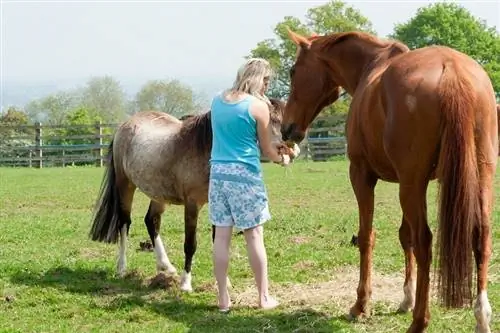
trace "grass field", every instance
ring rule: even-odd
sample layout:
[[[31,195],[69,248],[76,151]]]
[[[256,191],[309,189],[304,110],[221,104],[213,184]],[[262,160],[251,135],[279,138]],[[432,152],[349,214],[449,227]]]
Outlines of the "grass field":
[[[405,332],[411,321],[411,314],[399,315],[394,313],[402,297],[404,259],[398,238],[401,213],[399,206],[397,185],[380,182],[376,188],[375,225],[377,236],[374,258],[373,313],[371,317],[359,323],[349,323],[343,318],[354,300],[358,279],[358,249],[350,244],[352,235],[356,233],[358,223],[357,206],[348,178],[348,164],[345,160],[323,163],[296,163],[286,177],[282,168],[267,163],[264,170],[269,193],[273,218],[266,226],[266,238],[272,291],[282,302],[281,308],[268,312],[254,309],[256,298],[250,269],[247,262],[243,236],[234,236],[230,272],[233,285],[234,310],[229,315],[217,314],[211,259],[211,238],[206,206],[200,214],[198,244],[193,271],[193,294],[180,293],[175,287],[168,290],[148,287],[148,280],[155,276],[154,253],[137,250],[140,242],[149,239],[142,219],[147,209],[147,200],[141,192],[136,194],[128,253],[128,268],[131,273],[124,280],[114,277],[117,246],[92,242],[87,238],[93,204],[96,198],[104,169],[93,168],[15,169],[0,169],[0,315],[0,332]],[[183,264],[183,210],[179,205],[168,208],[163,217],[162,235],[172,262],[180,272]],[[472,309],[445,311],[433,301],[431,322],[428,332],[472,332],[475,322]],[[497,203],[493,218],[494,249],[490,269],[489,297],[493,310],[492,332],[500,332],[500,318],[495,315],[500,307],[500,227],[498,223],[500,210]],[[436,211],[435,197],[436,187],[434,182],[429,191],[429,216],[434,230]],[[500,176],[496,177],[496,191],[500,194]]]

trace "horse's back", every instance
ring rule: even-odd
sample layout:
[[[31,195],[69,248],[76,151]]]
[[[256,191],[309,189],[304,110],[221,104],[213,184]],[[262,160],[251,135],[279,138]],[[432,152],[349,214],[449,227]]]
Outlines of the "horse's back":
[[[437,155],[443,122],[442,105],[444,99],[449,99],[450,94],[443,85],[443,74],[446,68],[447,80],[458,80],[452,86],[457,89],[455,93],[456,103],[469,103],[473,100],[484,108],[476,111],[476,120],[486,115],[488,120],[494,110],[493,104],[494,96],[490,80],[485,71],[472,59],[464,54],[449,48],[440,46],[430,46],[396,55],[374,70],[361,86],[362,90],[354,96],[348,122],[348,132],[354,133],[348,137],[348,145],[351,159],[360,159],[368,162],[381,179],[389,181],[399,181],[399,172],[396,164],[404,164],[409,166],[413,163],[436,164],[433,160]],[[414,161],[410,156],[428,156],[428,161]]]
[[[175,146],[174,140],[182,125],[181,121],[174,117],[161,112],[151,111],[143,111],[133,115],[121,125],[115,134],[113,145],[113,151],[115,167],[125,177],[147,195],[151,198],[161,202],[162,197],[175,197],[174,190],[165,187],[161,184],[172,184],[175,177],[168,172],[175,160],[174,152]]]
[[[473,119],[477,135],[492,132],[485,123],[484,119],[493,119],[495,111],[494,94],[491,82],[487,74],[481,66],[470,57],[460,52],[444,46],[429,46],[409,52],[399,57],[388,67],[381,80],[381,91],[386,119],[384,133],[384,147],[391,160],[395,163],[412,167],[416,164],[436,165],[439,154],[439,148],[443,133],[443,127],[450,118],[465,117],[464,119]],[[450,113],[462,112],[462,115],[450,117]],[[420,157],[411,158],[412,154]]]

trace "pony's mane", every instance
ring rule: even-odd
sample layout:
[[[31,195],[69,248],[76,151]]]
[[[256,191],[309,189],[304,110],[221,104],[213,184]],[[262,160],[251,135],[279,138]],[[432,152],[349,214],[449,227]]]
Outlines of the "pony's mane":
[[[211,113],[210,109],[208,112],[197,115],[188,115],[181,117],[183,124],[179,134],[180,137],[193,141],[199,154],[202,154],[210,151],[212,147],[212,138]],[[269,98],[273,108],[270,111],[270,124],[281,124],[285,105],[285,103],[279,99],[273,98]]]
[[[273,109],[270,110],[270,121],[271,125],[276,124],[280,124],[282,123],[283,115],[285,107],[285,102],[279,99],[275,98],[269,98],[270,103],[271,102]],[[277,134],[279,133],[274,133],[274,126],[272,126],[273,128],[273,134]]]
[[[212,146],[212,134],[211,117],[210,119],[211,112],[210,111],[197,115],[191,115],[183,117],[184,118],[182,127],[180,132],[180,136],[188,138],[188,140],[193,140],[194,143],[199,154],[202,154],[210,151]]]

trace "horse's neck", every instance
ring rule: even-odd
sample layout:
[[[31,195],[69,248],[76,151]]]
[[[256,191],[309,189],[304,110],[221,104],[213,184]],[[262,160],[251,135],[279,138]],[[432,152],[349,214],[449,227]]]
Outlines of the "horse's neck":
[[[341,49],[332,48],[333,50],[330,55],[326,55],[326,59],[333,70],[334,79],[352,96],[355,92],[361,79],[368,76],[370,72],[374,70],[379,63],[386,61],[381,55],[385,48],[372,45],[367,41],[362,41],[354,39],[349,41],[344,41]]]

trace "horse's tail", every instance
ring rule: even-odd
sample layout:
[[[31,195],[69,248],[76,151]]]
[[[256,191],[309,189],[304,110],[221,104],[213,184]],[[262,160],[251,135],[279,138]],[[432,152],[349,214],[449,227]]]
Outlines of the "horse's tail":
[[[108,148],[108,164],[102,181],[97,204],[94,212],[92,225],[88,236],[94,241],[110,243],[115,243],[117,242],[121,227],[120,216],[120,199],[118,189],[116,183],[116,173],[114,164],[113,149],[113,139]]]
[[[474,128],[475,124],[474,115],[475,89],[469,81],[461,75],[461,69],[452,63],[445,63],[439,88],[441,113],[443,118],[443,128],[438,166],[438,174],[440,183],[439,194],[439,235],[438,239],[439,291],[442,303],[447,307],[461,307],[472,302],[472,235],[474,226],[478,225],[481,218],[480,203],[480,191]]]

